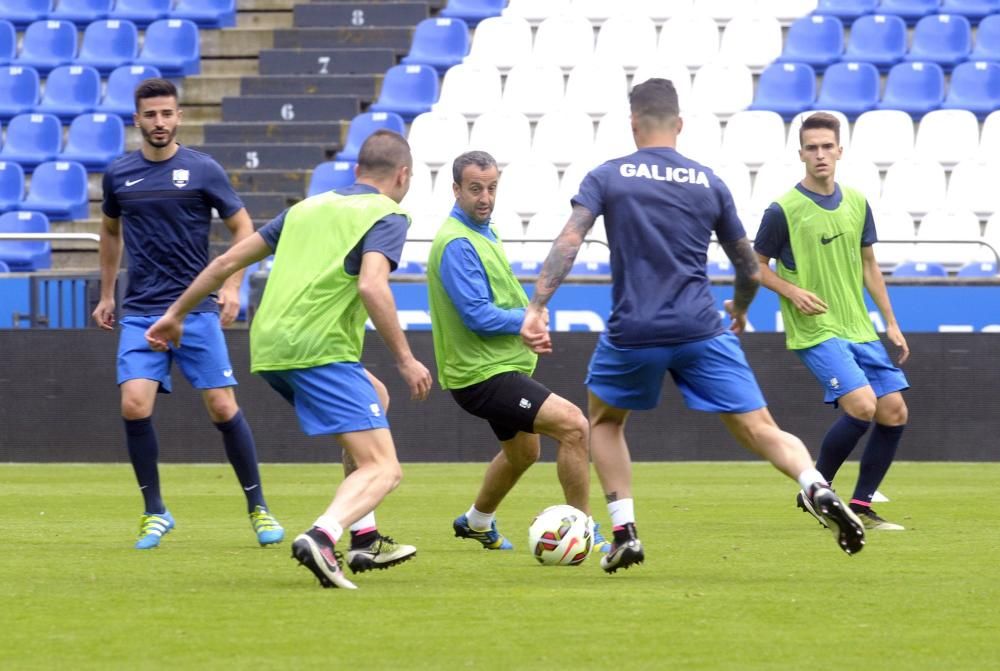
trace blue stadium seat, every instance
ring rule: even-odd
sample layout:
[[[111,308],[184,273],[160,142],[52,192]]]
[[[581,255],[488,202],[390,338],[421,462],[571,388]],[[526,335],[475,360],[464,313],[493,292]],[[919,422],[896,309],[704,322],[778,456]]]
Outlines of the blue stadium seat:
[[[861,17],[852,24],[846,50],[843,59],[847,61],[854,61],[871,63],[886,71],[893,65],[903,60],[907,46],[907,34],[905,22],[899,17],[878,14]]]
[[[892,270],[892,277],[918,278],[925,277],[947,277],[948,274],[946,269],[943,265],[936,263],[907,261],[899,264]]]
[[[58,118],[50,114],[26,113],[13,118],[8,125],[6,142],[0,151],[0,160],[19,163],[27,172],[31,172],[38,164],[55,159],[62,147],[62,126]]]
[[[135,112],[134,93],[136,86],[145,79],[162,76],[159,69],[153,66],[131,65],[117,68],[109,75],[104,97],[94,111],[98,112],[118,115],[130,121]]]
[[[1000,61],[1000,13],[984,17],[979,24],[977,30],[975,45],[969,56],[969,60],[978,61]]]
[[[106,75],[116,68],[131,63],[138,53],[138,31],[134,23],[126,20],[110,19],[94,21],[86,27],[78,56],[73,63],[80,65],[86,65],[97,69],[102,75]]]
[[[942,13],[953,14],[959,14],[969,18],[971,22],[976,23],[983,18],[993,13],[1000,12],[1000,0],[943,0],[942,4],[939,11]]]
[[[475,28],[482,19],[499,16],[507,4],[507,0],[450,0],[439,15],[443,17],[463,20],[471,28]]]
[[[145,27],[159,20],[167,18],[170,14],[171,7],[173,0],[116,0],[113,8],[108,14],[108,18],[127,20],[131,21],[140,27]]]
[[[58,156],[59,160],[77,162],[94,171],[104,171],[111,162],[125,152],[125,128],[120,116],[101,113],[92,113],[78,116],[71,122],[65,148]]]
[[[583,276],[610,275],[610,263],[601,261],[579,261],[574,263],[570,271],[571,275]]]
[[[10,21],[19,29],[23,29],[31,23],[44,19],[49,15],[55,0],[0,0],[0,4],[4,18]]]
[[[978,262],[974,261],[966,264],[957,271],[957,276],[965,278],[994,278],[999,274],[996,262]]]
[[[879,0],[819,0],[819,1],[814,13],[818,15],[823,15],[834,16],[841,19],[846,23],[850,23],[859,17],[876,12]]]
[[[769,110],[779,113],[787,121],[802,111],[812,109],[816,98],[816,73],[810,65],[799,63],[774,63],[764,69],[759,78],[756,96],[749,109],[754,110]]]
[[[80,163],[66,161],[49,161],[37,166],[31,180],[27,196],[19,209],[45,213],[51,220],[87,219],[88,214],[87,172]]]
[[[934,62],[949,70],[958,63],[967,59],[972,48],[971,25],[965,16],[940,14],[921,18],[915,27],[909,52],[905,59],[910,61]]]
[[[1000,64],[995,62],[977,61],[971,61],[961,64],[954,69],[951,75],[949,91],[942,107],[948,109],[967,109],[973,112],[982,120],[990,113],[1000,108]]]
[[[812,15],[797,19],[789,27],[783,51],[778,60],[782,62],[795,62],[808,64],[820,70],[839,60],[844,51],[845,42],[843,22],[835,16]]]
[[[813,108],[817,110],[837,110],[843,112],[851,121],[865,111],[875,109],[879,101],[880,87],[879,73],[875,66],[869,63],[842,62],[830,66],[825,72],[821,89]]]
[[[396,65],[386,72],[378,100],[369,109],[373,111],[390,112],[398,113],[406,122],[412,121],[417,115],[429,111],[439,97],[439,80],[437,71],[429,65]]]
[[[881,0],[878,9],[879,13],[899,16],[911,25],[915,23],[920,19],[931,14],[936,14],[939,10],[940,0]]]
[[[0,213],[18,209],[24,196],[25,179],[23,170],[19,164],[0,160]]]
[[[356,161],[361,145],[375,131],[383,128],[397,132],[405,136],[405,124],[401,116],[392,112],[368,112],[357,115],[353,118],[349,126],[344,148],[335,156],[337,161]]]
[[[400,260],[394,274],[409,275],[422,275],[426,274],[426,266],[415,260]]]
[[[191,20],[202,28],[211,28],[215,29],[236,26],[236,0],[179,0],[169,14],[170,18]]]
[[[432,66],[442,73],[452,66],[460,63],[469,52],[470,45],[469,30],[464,21],[447,18],[428,18],[417,24],[408,55],[402,59],[402,64],[423,64]]]
[[[151,65],[159,69],[164,77],[181,77],[200,73],[200,38],[197,26],[193,22],[181,19],[167,19],[154,22],[146,30],[142,50],[134,64]]]
[[[16,30],[12,22],[0,18],[0,66],[4,66],[13,61],[16,55],[17,39]]]
[[[99,103],[101,92],[101,76],[93,67],[78,65],[65,65],[55,69],[48,75],[42,99],[36,107],[36,111],[57,116],[64,120],[69,120],[78,115],[93,111]]]
[[[51,268],[51,242],[43,240],[39,241],[0,241],[0,260],[13,272],[27,272]],[[49,220],[44,213],[34,211],[17,211],[0,215],[0,232],[9,233],[50,233]]]
[[[709,261],[707,265],[707,275],[710,277],[717,277],[730,278],[735,276],[735,271],[731,263],[727,261]]]
[[[349,186],[355,183],[355,161],[328,161],[319,164],[313,169],[307,191],[307,198],[330,190]]]
[[[1,261],[0,262],[0,273],[7,273],[11,272],[9,267],[5,262]]]
[[[49,18],[70,21],[80,26],[106,18],[111,10],[114,0],[59,0],[54,10],[48,14]]]
[[[904,111],[915,117],[919,117],[930,111],[940,108],[945,96],[945,80],[943,68],[935,63],[912,62],[898,64],[891,69],[888,75],[882,100],[877,109],[892,109]]]
[[[77,54],[77,27],[70,21],[44,20],[35,22],[28,26],[23,35],[20,52],[14,64],[34,68],[43,74],[61,65],[70,63]]]
[[[40,79],[37,71],[33,68],[27,68],[19,66],[7,66],[0,69],[0,120],[9,119],[16,115],[33,110],[38,101],[40,90]]]

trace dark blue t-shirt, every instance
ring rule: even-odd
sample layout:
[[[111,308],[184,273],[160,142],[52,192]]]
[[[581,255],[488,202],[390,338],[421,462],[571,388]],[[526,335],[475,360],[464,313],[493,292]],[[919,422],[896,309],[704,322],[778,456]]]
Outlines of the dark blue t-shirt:
[[[762,222],[754,241],[754,249],[759,253],[770,258],[780,259],[783,265],[791,270],[795,270],[796,266],[789,236],[788,224],[783,209],[776,203],[771,203],[762,216]],[[795,188],[822,208],[831,211],[836,209],[842,201],[842,194],[839,185],[835,184],[834,192],[829,195],[819,194],[806,189],[800,182]],[[877,242],[877,235],[870,205],[866,201],[866,210],[861,242],[862,247],[870,246]]]
[[[209,239],[213,207],[223,219],[232,216],[244,206],[233,189],[225,172],[209,155],[180,146],[175,155],[166,161],[148,161],[139,150],[123,156],[110,165],[103,178],[103,213],[108,217],[121,219],[121,229],[128,260],[128,285],[122,308],[124,315],[162,315],[207,265],[209,258]],[[201,302],[192,312],[219,311],[213,295]]]
[[[585,207],[596,216],[603,215],[610,249],[612,276],[612,310],[607,329],[612,344],[623,347],[648,347],[698,341],[721,334],[724,328],[712,295],[706,269],[708,247],[713,231],[721,243],[746,237],[728,188],[711,170],[669,148],[646,148],[624,157],[612,159],[590,172],[581,183],[580,192],[571,201]]]
[[[395,270],[398,266],[410,221],[404,216],[396,214],[388,214],[373,225],[359,243],[345,258],[345,271],[350,275],[355,276],[359,274],[364,253],[375,251],[382,253],[389,260],[391,270]],[[274,251],[277,248],[287,212],[286,210],[257,231]],[[364,184],[355,184],[344,188],[333,190],[338,194],[346,196],[379,193],[377,188]]]

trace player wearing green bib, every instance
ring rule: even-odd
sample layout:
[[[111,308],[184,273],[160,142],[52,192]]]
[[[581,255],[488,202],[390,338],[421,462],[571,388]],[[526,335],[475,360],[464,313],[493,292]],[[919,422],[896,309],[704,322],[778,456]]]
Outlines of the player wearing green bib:
[[[795,352],[825,389],[825,401],[845,410],[824,437],[816,467],[830,482],[874,420],[874,426],[860,462],[860,471],[850,506],[870,530],[903,530],[902,526],[885,521],[871,508],[872,498],[893,461],[909,413],[901,392],[909,387],[905,375],[891,361],[872,324],[862,293],[866,288],[885,320],[888,339],[901,349],[900,364],[908,357],[909,349],[894,316],[886,287],[872,248],[877,239],[871,209],[862,195],[835,182],[835,167],[842,154],[839,139],[839,121],[830,114],[816,113],[804,120],[800,130],[800,157],[807,173],[802,181],[768,208],[755,242],[763,285],[779,294],[787,347]],[[798,507],[815,515],[807,497],[798,494]],[[769,268],[771,258],[777,259],[776,272]]]

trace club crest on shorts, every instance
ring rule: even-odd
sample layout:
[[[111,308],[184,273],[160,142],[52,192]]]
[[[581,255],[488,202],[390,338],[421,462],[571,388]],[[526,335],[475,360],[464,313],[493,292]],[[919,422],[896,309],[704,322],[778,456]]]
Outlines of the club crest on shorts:
[[[185,169],[174,169],[172,175],[172,180],[175,187],[182,188],[188,184],[189,180],[189,170]]]

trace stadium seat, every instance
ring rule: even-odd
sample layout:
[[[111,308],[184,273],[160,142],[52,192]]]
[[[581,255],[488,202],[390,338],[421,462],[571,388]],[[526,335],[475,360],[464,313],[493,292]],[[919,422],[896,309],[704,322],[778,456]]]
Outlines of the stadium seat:
[[[47,76],[42,100],[36,107],[36,111],[57,116],[61,119],[67,121],[78,115],[92,111],[99,105],[101,90],[101,78],[97,70],[89,66],[73,65],[65,65],[56,68]]]
[[[634,4],[637,12],[646,15],[659,25],[673,17],[691,13],[694,7],[693,0],[637,0]]]
[[[803,177],[805,172],[802,162],[796,157],[783,156],[764,163],[757,172],[754,182],[751,198],[751,209],[763,211],[771,203],[794,187]]]
[[[657,36],[655,24],[649,17],[637,15],[615,15],[605,21],[598,32],[595,49],[595,58],[603,62],[619,65],[631,73],[641,64],[655,58],[657,49]],[[605,6],[611,4],[601,1]]]
[[[51,268],[51,242],[44,240],[29,240],[27,241],[0,241],[0,262],[4,263],[10,272],[29,272]],[[0,232],[9,233],[48,233],[50,229],[49,219],[41,212],[17,211],[0,215]]]
[[[819,0],[814,14],[834,16],[841,19],[847,24],[862,16],[874,13],[877,8],[879,0]]]
[[[737,210],[742,210],[750,205],[752,190],[752,182],[749,168],[743,163],[729,159],[715,163],[710,166],[715,174],[726,184],[730,191]]]
[[[727,122],[722,141],[722,154],[729,160],[733,160],[755,167],[783,153],[785,149],[786,136],[784,122],[779,114],[769,111],[740,111],[731,116]]]
[[[778,113],[785,119],[790,119],[800,113],[813,107],[816,99],[816,74],[811,65],[800,63],[781,62],[770,65],[764,69],[758,80],[756,96],[748,109],[755,110],[767,110]]]
[[[443,166],[443,169],[448,169],[452,160],[466,149],[468,145],[469,128],[465,117],[457,112],[433,111],[417,116],[409,126],[408,140],[414,157],[432,167]]]
[[[887,171],[883,183],[882,204],[887,207],[901,207],[916,217],[943,206],[946,193],[946,180],[943,168],[936,162],[914,156],[894,163]],[[855,149],[859,145],[856,140]]]
[[[310,197],[330,190],[349,186],[355,183],[355,161],[326,161],[315,166],[311,174],[306,196]]]
[[[487,111],[493,110],[500,106],[502,94],[500,73],[495,66],[481,63],[462,63],[449,69],[444,77],[438,102],[431,108],[435,111],[460,113],[468,117],[473,118]]]
[[[79,163],[64,161],[49,161],[37,166],[31,180],[28,193],[20,208],[24,210],[43,212],[52,220],[63,220],[86,219],[88,215],[87,173],[85,168]]]
[[[578,194],[581,183],[588,173],[602,163],[605,159],[584,158],[569,165],[564,171],[560,181],[559,199],[563,202],[568,204],[572,198]]]
[[[92,22],[86,27],[78,56],[73,64],[90,66],[98,70],[102,75],[106,75],[116,68],[131,63],[138,55],[138,32],[133,22],[113,19]]]
[[[856,20],[851,27],[848,41],[843,60],[870,63],[883,70],[887,70],[893,65],[902,61],[905,56],[907,44],[907,35],[905,22],[899,17],[877,14],[864,16]]]
[[[812,15],[797,19],[789,27],[782,52],[778,59],[780,62],[793,63],[805,63],[817,69],[822,69],[839,60],[844,51],[845,46],[843,22],[835,16]]]
[[[447,4],[439,14],[444,17],[463,20],[471,28],[477,28],[481,26],[481,22],[489,18],[499,17],[507,4],[506,0],[448,0]]]
[[[108,14],[108,19],[117,19],[130,21],[142,28],[150,25],[159,20],[165,19],[169,16],[173,0],[116,0],[113,8]],[[198,0],[203,3],[206,0]]]
[[[997,14],[988,15],[980,22],[977,29],[975,43],[972,51],[969,55],[969,61],[989,61],[1000,62],[1000,8]]]
[[[942,107],[946,109],[969,109],[981,119],[1000,108],[1000,62],[970,61],[959,65],[952,71],[948,93]]]
[[[533,46],[532,58],[533,62],[550,63],[560,66],[565,72],[571,70],[576,64],[591,60],[594,52],[594,31],[589,21],[583,17],[575,14],[559,14],[547,17],[538,27]]]
[[[40,89],[40,82],[38,72],[33,68],[28,68],[14,65],[0,68],[0,120],[5,120],[17,115],[33,110],[38,101]]]
[[[640,83],[652,78],[663,78],[671,81],[677,92],[682,112],[690,102],[690,96],[692,81],[690,70],[684,65],[680,63],[670,63],[654,60],[640,65],[633,75],[631,84],[633,88]]]
[[[512,210],[525,219],[558,205],[559,176],[554,164],[531,157],[524,157],[510,163],[503,169],[497,191],[497,207]]]
[[[861,62],[841,62],[830,66],[825,72],[821,89],[814,105],[814,110],[833,109],[841,111],[851,120],[864,112],[875,109],[879,101],[880,79],[878,71],[873,64]]]
[[[716,59],[719,48],[719,28],[715,21],[710,17],[700,13],[692,13],[671,18],[662,27],[658,42],[658,60],[669,63],[677,62],[693,68],[699,67]]]
[[[102,113],[92,113],[78,116],[70,124],[66,145],[58,158],[64,161],[75,161],[94,171],[104,171],[111,162],[125,153],[125,127],[119,116]]]
[[[998,267],[996,262],[977,261],[971,261],[957,270],[956,277],[965,278],[993,278],[997,276],[998,272]]]
[[[690,108],[694,110],[711,112],[722,117],[726,117],[734,113],[748,108],[753,101],[753,77],[748,67],[738,63],[713,62],[702,66],[695,74],[692,87],[692,100]]]
[[[587,113],[577,110],[561,110],[548,113],[540,118],[536,125],[532,145],[532,154],[538,158],[552,163],[558,167],[564,167],[576,160],[586,157],[593,151],[594,127],[593,119]]]
[[[67,21],[44,20],[35,22],[28,26],[23,35],[20,52],[13,64],[34,68],[43,75],[56,67],[72,62],[77,53],[77,30],[75,24]]]
[[[481,114],[473,124],[470,134],[469,146],[486,151],[492,155],[501,167],[519,158],[526,156],[530,152],[531,130],[528,118],[522,113],[515,110],[497,109]]]
[[[908,23],[912,25],[922,18],[932,14],[936,14],[939,10],[940,0],[881,0],[878,9],[879,13],[898,16],[903,19]]]
[[[959,266],[973,260],[978,260],[982,253],[979,243],[981,239],[979,218],[967,209],[936,209],[926,214],[922,219],[917,231],[914,261],[934,262],[954,266]],[[954,241],[952,243],[935,241]]]
[[[627,81],[625,71],[620,65],[592,60],[578,65],[570,72],[566,88],[565,103],[567,108],[582,110],[595,117],[627,107]]]
[[[503,12],[503,16],[517,16],[525,19],[532,23],[537,24],[554,15],[571,13],[571,0],[510,0]]]
[[[631,154],[636,150],[635,143],[631,130],[629,112],[623,109],[611,112],[600,118],[594,138],[593,149],[590,159],[595,159],[598,163],[611,158]],[[576,160],[584,160],[588,157],[583,156]]]
[[[531,60],[532,48],[532,36],[530,24],[523,18],[515,16],[494,16],[483,19],[475,30],[469,54],[463,62],[477,62],[492,65],[505,72],[517,64]]]
[[[740,63],[758,71],[771,63],[782,53],[782,32],[780,23],[772,16],[750,15],[734,16],[726,25],[721,38],[718,56],[719,60]]]
[[[13,61],[16,55],[17,45],[17,37],[16,30],[12,22],[0,18],[0,66],[7,66]]]
[[[861,192],[874,208],[881,200],[881,179],[878,167],[872,161],[860,158],[848,158],[838,162],[836,169],[836,178],[837,182]]]
[[[847,118],[842,112],[835,110],[826,109],[822,110],[815,110],[805,111],[796,115],[790,122],[786,147],[788,151],[796,155],[800,147],[799,130],[804,119],[813,114],[819,112],[824,112],[834,116],[840,121],[840,126],[839,137],[841,146],[845,149],[845,158],[851,145],[851,129]]]
[[[911,261],[904,261],[896,266],[891,273],[892,277],[910,278],[947,277],[948,273],[944,266],[938,263],[919,262]]]
[[[153,22],[145,29],[143,46],[134,64],[157,67],[164,77],[182,77],[200,73],[200,39],[197,26],[193,22],[181,19],[164,19]]]
[[[54,4],[54,0],[3,0],[3,17],[13,23],[18,29],[22,29],[34,22],[45,19],[51,12]]]
[[[105,94],[102,100],[95,109],[96,112],[118,115],[130,121],[135,113],[134,96],[134,91],[137,85],[144,79],[161,76],[159,69],[153,66],[127,65],[115,69],[108,77]]]
[[[971,27],[967,18],[959,15],[938,14],[920,19],[917,23],[913,33],[910,49],[905,58],[909,61],[931,62],[936,63],[949,70],[958,63],[967,59],[971,51],[972,46]]]
[[[434,208],[430,211],[435,216],[438,225],[442,221],[443,215],[450,211],[455,202],[453,189],[452,164],[450,163],[441,167],[433,183],[431,195],[431,202]]]
[[[464,21],[447,18],[428,18],[417,24],[408,55],[402,59],[402,64],[419,64],[430,65],[442,73],[463,60],[469,52],[470,45],[469,30]]]
[[[948,185],[947,200],[950,207],[967,208],[983,218],[987,218],[996,212],[1000,212],[1000,162],[1000,158],[993,156],[963,160],[953,168]]]
[[[24,196],[25,180],[23,170],[19,164],[2,160],[2,155],[0,155],[0,213],[18,209]]]
[[[1000,13],[1000,0],[943,0],[939,12],[943,14],[953,14],[962,15],[970,19],[971,23],[976,23],[981,19],[993,13]]]
[[[570,269],[570,275],[575,276],[601,276],[610,274],[610,263],[606,261],[588,260],[587,261],[577,260]]]
[[[874,219],[879,241],[875,248],[876,256],[881,266],[894,266],[902,262],[910,260],[913,256],[914,252],[915,228],[912,216],[904,209],[897,207],[887,207],[880,204],[877,209],[872,205]]]
[[[177,4],[171,9],[168,16],[175,19],[184,19],[192,21],[202,28],[215,29],[236,26],[236,0],[177,0]]]
[[[412,167],[410,186],[408,191],[400,205],[409,212],[432,210],[432,186],[433,182],[430,170],[427,165],[414,159]]]
[[[687,114],[683,117],[684,123],[682,131],[677,138],[677,151],[683,155],[704,164],[710,165],[717,162],[721,152],[722,132],[719,117],[710,112],[697,112]]]
[[[608,2],[605,0],[570,0],[570,11],[585,18],[593,24],[595,28],[599,28],[602,24],[614,16],[636,16],[643,13],[632,6],[633,2],[628,5]]]
[[[909,62],[898,64],[892,67],[888,74],[882,99],[878,106],[879,110],[901,110],[916,118],[940,107],[944,100],[945,92],[945,75],[941,66],[932,62]]]
[[[73,22],[79,26],[83,26],[95,21],[106,19],[112,8],[115,0],[59,0],[54,10],[48,14],[48,18]]]
[[[541,240],[554,240],[562,232],[569,217],[564,212],[550,211],[544,212],[540,212],[531,217],[528,223],[526,231],[522,238]]]
[[[982,125],[982,135],[980,141],[980,151],[987,156],[997,156],[1000,152],[1000,111],[996,111],[988,115]]]
[[[5,262],[1,261],[0,262],[0,273],[7,273],[11,272],[9,267]]]
[[[709,261],[706,268],[707,275],[711,278],[732,278],[736,275],[734,269],[730,261],[726,260],[721,260],[717,261]]]
[[[743,0],[698,0],[694,4],[695,9],[711,18],[720,25],[724,25],[736,17],[752,12],[756,9],[756,2]]]
[[[540,63],[526,62],[514,66],[507,75],[503,90],[502,101],[504,106],[522,112],[531,119],[535,119],[562,106],[564,98],[564,79],[562,71],[559,66],[549,63]]]
[[[974,155],[979,148],[979,124],[975,115],[967,110],[936,110],[927,114],[920,120],[917,130],[915,148],[918,155],[938,162],[948,167]]]
[[[365,140],[374,132],[381,129],[387,129],[405,135],[405,123],[400,115],[392,112],[366,112],[356,116],[351,120],[343,148],[335,157],[337,161],[356,161],[361,147]]]
[[[371,111],[396,113],[409,123],[419,114],[429,111],[437,100],[439,93],[439,83],[437,71],[429,65],[397,65],[389,69],[385,74],[378,100],[369,107]]]
[[[786,26],[801,18],[814,13],[818,5],[818,0],[771,0],[767,2],[760,4],[759,9],[765,11],[779,20],[782,24]]]
[[[62,126],[58,118],[50,114],[26,113],[12,118],[7,129],[7,140],[0,152],[0,160],[19,163],[26,172],[31,172],[38,164],[56,159],[62,145]]]

